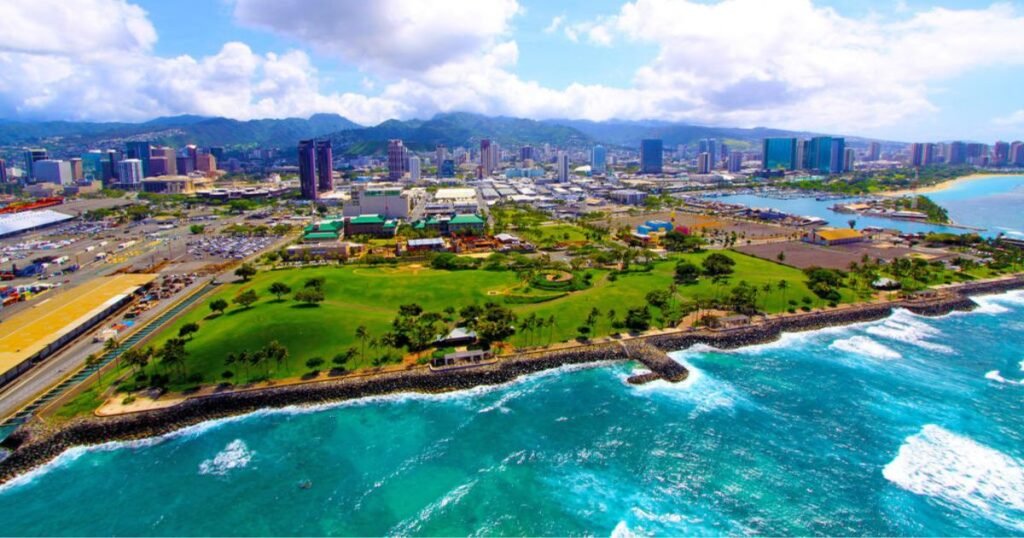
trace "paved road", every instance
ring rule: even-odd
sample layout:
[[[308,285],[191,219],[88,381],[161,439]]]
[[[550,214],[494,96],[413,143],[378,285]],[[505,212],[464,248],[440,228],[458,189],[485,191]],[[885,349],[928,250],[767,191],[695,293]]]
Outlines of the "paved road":
[[[67,347],[19,377],[0,391],[0,420],[5,419],[31,401],[35,397],[56,384],[70,373],[78,370],[84,366],[85,357],[92,353],[102,352],[103,344],[92,342],[92,336],[99,328],[107,325],[112,318],[108,318],[105,322],[90,331]],[[193,285],[171,298],[161,301],[158,305],[139,316],[136,322],[139,326],[158,316],[169,308],[182,297],[196,288],[207,285],[208,279],[198,279]]]

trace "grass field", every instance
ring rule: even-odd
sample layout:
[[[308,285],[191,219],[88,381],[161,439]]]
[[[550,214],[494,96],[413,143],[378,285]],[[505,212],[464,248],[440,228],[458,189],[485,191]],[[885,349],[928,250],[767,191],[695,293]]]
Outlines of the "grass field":
[[[520,233],[525,239],[539,244],[544,242],[557,243],[566,241],[573,242],[585,241],[587,238],[586,233],[582,228],[569,224],[550,224],[530,228]]]
[[[372,338],[386,333],[401,304],[416,302],[427,311],[439,312],[449,305],[456,308],[491,300],[502,303],[504,293],[522,291],[523,284],[512,271],[440,271],[414,265],[394,267],[324,267],[271,271],[258,274],[251,282],[227,285],[216,296],[229,301],[240,292],[253,288],[261,298],[249,309],[232,305],[223,315],[213,316],[205,303],[198,306],[152,340],[154,347],[175,336],[183,324],[196,321],[201,328],[187,345],[189,351],[188,372],[202,374],[205,382],[216,381],[225,368],[223,359],[228,353],[256,349],[275,339],[288,349],[291,357],[287,366],[272,374],[276,377],[298,376],[306,372],[305,360],[319,356],[327,361],[350,346],[362,350],[362,343],[355,337],[355,328],[364,324]],[[613,283],[605,270],[593,270],[592,287],[543,303],[509,305],[520,318],[534,313],[544,318],[555,316],[556,326],[530,338],[533,344],[572,339],[593,307],[603,315],[594,330],[597,337],[612,332],[606,313],[614,308],[620,320],[628,308],[646,304],[645,295],[651,290],[668,288],[672,281],[675,261],[657,263],[652,271],[621,274]],[[728,284],[716,286],[706,279],[678,289],[682,299],[706,299],[727,294],[729,287],[742,280],[759,287],[785,279],[791,284],[786,292],[775,291],[761,297],[760,306],[774,312],[786,310],[787,301],[811,297],[798,270],[736,253],[728,253],[736,262],[735,271]],[[272,282],[281,281],[297,291],[308,278],[324,277],[326,301],[317,307],[301,306],[289,298],[278,301],[267,291]],[[371,366],[371,357],[381,352],[369,348],[364,356],[356,357],[346,366],[351,369]],[[692,254],[684,256],[698,264],[706,254]],[[527,336],[517,334],[512,343],[525,345]],[[853,300],[852,293],[844,294],[844,300]],[[534,290],[537,295],[548,293]]]

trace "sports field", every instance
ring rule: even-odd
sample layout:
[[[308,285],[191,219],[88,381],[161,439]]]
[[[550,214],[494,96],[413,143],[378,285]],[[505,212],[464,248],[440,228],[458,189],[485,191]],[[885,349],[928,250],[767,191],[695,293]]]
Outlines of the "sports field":
[[[442,312],[448,305],[458,310],[465,306],[493,301],[503,304],[505,293],[522,292],[523,284],[514,271],[441,271],[413,264],[394,267],[323,267],[262,272],[247,283],[230,284],[210,299],[222,298],[230,302],[238,293],[251,289],[259,293],[259,300],[248,310],[233,304],[223,315],[212,315],[207,303],[199,305],[154,339],[155,346],[176,335],[182,324],[196,321],[201,327],[188,344],[188,374],[201,374],[207,383],[217,381],[225,369],[224,358],[230,352],[253,351],[275,339],[289,350],[289,363],[271,373],[275,377],[297,376],[306,372],[305,360],[321,356],[329,369],[331,358],[351,347],[363,351],[363,342],[355,336],[357,326],[365,325],[372,339],[388,332],[400,304],[417,303],[428,312]],[[529,336],[521,334],[513,338],[514,345],[537,344],[573,339],[593,307],[602,314],[593,331],[597,337],[613,332],[606,312],[615,310],[620,320],[629,308],[646,305],[646,292],[666,289],[672,284],[675,259],[657,263],[652,271],[620,275],[612,282],[604,270],[591,270],[593,286],[550,301],[533,304],[508,304],[521,319],[531,314],[555,319],[555,325]],[[790,288],[763,295],[760,305],[770,311],[785,310],[787,300],[812,296],[803,284],[804,276],[799,270],[736,253],[726,254],[736,261],[735,272],[728,284],[715,286],[706,278],[694,285],[678,287],[680,300],[723,296],[730,286],[742,280],[759,287],[787,279]],[[288,296],[279,301],[268,291],[272,282],[283,282],[298,291],[307,279],[323,276],[326,301],[315,307],[301,305]],[[346,366],[351,369],[368,366],[381,350],[368,348]],[[689,254],[684,256],[697,264],[708,254]],[[536,290],[530,293],[542,295],[550,292]],[[654,308],[655,324],[660,313]]]

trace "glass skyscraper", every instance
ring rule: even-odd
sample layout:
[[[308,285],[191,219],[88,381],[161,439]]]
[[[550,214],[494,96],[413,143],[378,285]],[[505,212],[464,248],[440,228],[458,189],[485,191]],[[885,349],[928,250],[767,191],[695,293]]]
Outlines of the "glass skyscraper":
[[[141,163],[142,177],[150,177],[151,173],[150,167],[151,151],[151,144],[147,141],[135,141],[126,143],[127,149],[127,159],[138,159]]]
[[[640,173],[647,174],[658,174],[662,173],[663,167],[663,144],[661,139],[645,139],[641,141],[640,169]]]
[[[299,174],[300,182],[301,198],[309,200],[316,200],[318,196],[317,185],[317,180],[315,172],[316,166],[316,158],[315,145],[313,140],[303,140],[299,142],[298,149]]]
[[[592,148],[591,171],[594,174],[602,174],[606,172],[606,150],[602,145],[597,145]]]
[[[765,138],[763,141],[763,168],[766,170],[795,170],[797,167],[797,138]]]

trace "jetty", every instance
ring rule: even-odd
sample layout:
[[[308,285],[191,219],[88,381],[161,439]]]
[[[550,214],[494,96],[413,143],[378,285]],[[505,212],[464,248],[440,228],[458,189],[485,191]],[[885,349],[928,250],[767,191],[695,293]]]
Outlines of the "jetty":
[[[631,384],[639,385],[662,379],[674,383],[682,382],[689,376],[689,371],[682,365],[674,360],[664,351],[642,340],[619,342],[628,359],[639,362],[648,368],[650,372],[631,376],[626,381]]]

